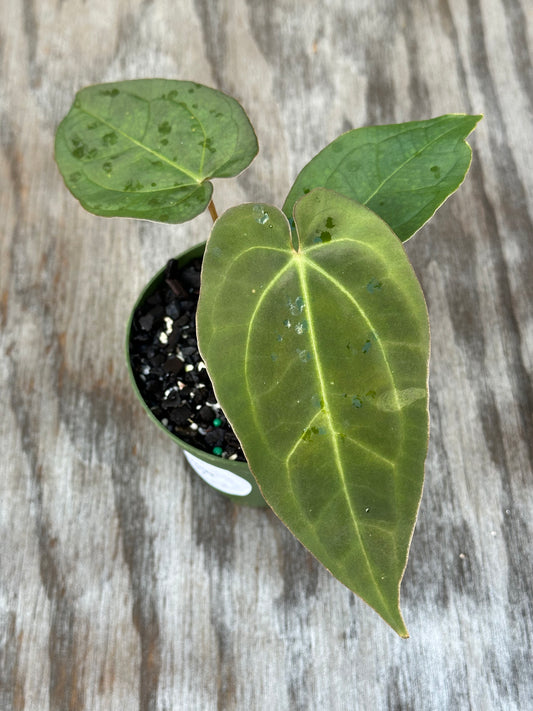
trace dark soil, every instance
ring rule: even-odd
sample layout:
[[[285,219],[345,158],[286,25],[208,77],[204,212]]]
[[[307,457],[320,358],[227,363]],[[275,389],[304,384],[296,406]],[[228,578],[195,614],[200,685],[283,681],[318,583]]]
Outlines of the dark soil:
[[[240,445],[216,400],[211,383],[197,347],[195,318],[200,285],[201,258],[196,258],[180,269],[176,260],[170,260],[166,267],[164,278],[156,291],[138,307],[133,318],[130,341],[130,360],[137,385],[144,400],[154,415],[170,432],[186,442],[203,451],[215,454],[227,459],[245,461]]]

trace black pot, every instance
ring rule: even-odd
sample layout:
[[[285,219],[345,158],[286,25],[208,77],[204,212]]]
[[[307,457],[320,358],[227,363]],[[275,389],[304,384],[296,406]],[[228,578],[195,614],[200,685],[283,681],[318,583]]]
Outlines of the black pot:
[[[165,277],[165,266],[149,281],[134,306],[128,321],[126,339],[126,359],[131,383],[137,396],[149,418],[173,440],[184,452],[186,458],[193,469],[206,483],[235,502],[244,505],[258,507],[265,507],[266,503],[246,462],[229,460],[201,450],[187,443],[168,430],[155,416],[149,408],[139,390],[132,367],[130,356],[130,343],[132,326],[134,314],[138,307],[160,287]],[[205,242],[184,252],[177,258],[178,266],[183,267],[195,258],[202,257],[205,250]]]

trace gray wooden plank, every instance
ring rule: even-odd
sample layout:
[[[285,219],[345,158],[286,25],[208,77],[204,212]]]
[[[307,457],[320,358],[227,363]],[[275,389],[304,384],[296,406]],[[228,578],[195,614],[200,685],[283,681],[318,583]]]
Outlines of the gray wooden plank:
[[[527,0],[378,0],[374,2],[247,0],[155,2],[132,0],[57,3],[5,1],[2,14],[0,157],[0,324],[1,452],[0,709],[115,709],[364,709],[532,709],[532,581],[533,337],[531,276],[533,269],[532,11]],[[184,226],[171,227],[88,216],[66,192],[53,162],[53,135],[77,88],[88,83],[141,76],[189,77],[233,94],[247,107],[262,148],[251,168],[236,180],[215,184],[218,212],[243,200],[281,203],[299,169],[326,143],[350,127],[427,117],[457,110],[486,114],[472,138],[474,160],[465,184],[406,247],[426,294],[432,327],[431,430],[425,491],[401,598],[411,639],[398,640],[376,615],[320,567],[270,512],[241,509],[209,489],[191,472],[174,446],[148,423],[131,393],[123,361],[124,324],[139,289],[170,255],[205,238],[210,222],[207,214]]]

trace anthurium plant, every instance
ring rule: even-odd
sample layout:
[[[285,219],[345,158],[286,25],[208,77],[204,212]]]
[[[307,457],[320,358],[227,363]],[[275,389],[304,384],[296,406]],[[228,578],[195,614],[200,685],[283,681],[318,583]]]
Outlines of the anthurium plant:
[[[428,439],[428,392],[429,324],[423,292],[402,246],[464,180],[472,155],[465,140],[481,117],[457,114],[394,125],[373,126],[347,131],[326,147],[301,170],[281,209],[258,201],[233,207],[217,218],[210,179],[236,176],[249,165],[259,149],[252,125],[238,101],[216,90],[188,81],[148,79],[97,85],[81,90],[57,131],[55,154],[67,187],[86,209],[97,215],[131,217],[170,223],[183,223],[209,208],[215,222],[203,258],[197,317],[197,342],[218,400],[237,438],[267,503],[294,534],[332,574],[373,607],[400,636],[408,636],[399,605],[399,593],[421,496]]]

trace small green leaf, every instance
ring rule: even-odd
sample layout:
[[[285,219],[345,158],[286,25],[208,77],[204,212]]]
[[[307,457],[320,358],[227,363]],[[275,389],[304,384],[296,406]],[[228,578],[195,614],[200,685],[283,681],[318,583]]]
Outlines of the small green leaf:
[[[299,246],[293,249],[289,224],[283,213],[271,206],[246,204],[229,210],[215,223],[204,257],[202,287],[198,310],[198,339],[217,397],[241,442],[251,468],[268,503],[295,535],[335,576],[365,600],[402,636],[408,636],[399,608],[399,590],[421,494],[428,433],[427,394],[429,331],[424,295],[400,243],[388,226],[370,210],[336,193],[319,188],[297,202],[294,212]]]
[[[57,129],[55,148],[56,160],[68,188],[87,210],[100,216],[126,216],[172,223],[183,222],[193,218],[207,207],[212,193],[212,185],[207,179],[235,176],[250,164],[258,149],[255,133],[244,111],[237,101],[218,91],[192,82],[161,79],[143,79],[91,86],[79,91],[70,111]]]
[[[291,218],[294,204],[302,195],[317,187],[324,187],[338,192],[367,206],[385,220],[402,241],[406,241],[433,215],[436,210],[463,181],[471,161],[471,150],[465,139],[482,117],[459,114],[450,114],[429,120],[354,129],[338,137],[311,160],[299,174],[285,202],[283,212]]]

